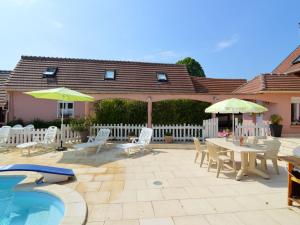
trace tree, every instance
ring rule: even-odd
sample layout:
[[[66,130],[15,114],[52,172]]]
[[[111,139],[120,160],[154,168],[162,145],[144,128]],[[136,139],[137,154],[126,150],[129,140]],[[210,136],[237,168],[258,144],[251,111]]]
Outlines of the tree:
[[[193,76],[205,77],[205,74],[199,62],[194,59],[190,57],[187,57],[183,59],[178,61],[176,64],[183,64],[187,66],[187,69],[190,75]]]

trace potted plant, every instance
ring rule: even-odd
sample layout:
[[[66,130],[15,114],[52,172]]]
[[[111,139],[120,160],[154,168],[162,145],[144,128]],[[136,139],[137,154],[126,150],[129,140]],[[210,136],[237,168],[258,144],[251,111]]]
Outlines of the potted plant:
[[[166,131],[164,134],[164,138],[166,143],[172,143],[173,141],[173,136],[171,132],[170,131]]]
[[[282,127],[281,123],[283,119],[280,115],[276,114],[272,114],[270,118],[271,123],[270,126],[271,136],[276,137],[281,137],[282,129],[283,125]]]
[[[87,142],[89,133],[89,129],[91,125],[91,120],[88,118],[81,118],[79,119],[71,119],[70,121],[70,125],[72,129],[72,130],[76,131],[80,133],[81,140],[82,144],[83,142]]]

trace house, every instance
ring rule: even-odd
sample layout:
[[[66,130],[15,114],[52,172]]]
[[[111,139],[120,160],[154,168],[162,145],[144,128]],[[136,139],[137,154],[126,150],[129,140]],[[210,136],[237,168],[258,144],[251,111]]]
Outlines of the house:
[[[246,79],[216,79],[191,77],[188,73],[185,65],[154,63],[100,60],[61,58],[22,56],[6,83],[6,89],[9,102],[9,120],[22,119],[25,121],[30,121],[37,118],[45,120],[52,120],[60,117],[61,113],[62,103],[49,100],[35,99],[30,96],[22,92],[59,87],[63,86],[69,88],[94,96],[96,100],[100,100],[110,98],[120,98],[136,100],[148,102],[148,123],[151,124],[152,102],[170,99],[192,99],[210,102],[216,101],[218,96],[226,97],[235,89],[245,83]],[[79,102],[65,102],[65,116],[76,117],[81,117],[92,112],[92,104]]]
[[[81,59],[28,56],[22,56],[16,67],[11,73],[5,84],[8,102],[8,120],[21,119],[28,121],[38,118],[45,120],[52,120],[60,117],[63,103],[47,100],[35,99],[22,92],[59,87],[64,86],[94,96],[96,101],[112,98],[120,98],[148,102],[148,126],[152,125],[152,103],[163,100],[176,99],[189,99],[214,103],[218,101],[232,97],[250,100],[262,104],[270,110],[262,115],[257,115],[254,119],[268,121],[271,113],[278,113],[284,118],[283,125],[283,134],[288,135],[300,134],[300,45],[269,74],[261,74],[248,81],[244,79],[221,79],[194,77],[189,75],[185,65],[139,62]],[[93,110],[93,103],[65,102],[64,116],[79,117],[90,114]]]
[[[6,122],[7,104],[7,100],[6,91],[4,89],[4,85],[9,76],[11,72],[11,71],[4,70],[0,70],[0,124],[4,124]]]

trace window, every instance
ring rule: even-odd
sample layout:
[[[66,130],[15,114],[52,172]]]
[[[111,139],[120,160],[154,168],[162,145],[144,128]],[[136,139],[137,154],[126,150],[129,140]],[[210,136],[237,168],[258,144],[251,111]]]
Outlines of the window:
[[[157,72],[157,80],[160,82],[167,82],[168,80],[167,74],[163,72]]]
[[[106,70],[105,72],[104,79],[107,80],[115,80],[116,71],[114,70]]]
[[[50,78],[55,77],[58,69],[57,67],[47,67],[47,68],[43,73],[43,77],[46,78]]]
[[[63,102],[59,101],[58,104],[57,113],[57,117],[61,117],[62,115],[62,108],[63,110],[63,116],[66,118],[74,117],[74,102]]]
[[[295,59],[293,60],[292,64],[300,63],[300,55]]]
[[[294,125],[300,125],[300,98],[298,97],[292,97],[291,104],[291,124]]]

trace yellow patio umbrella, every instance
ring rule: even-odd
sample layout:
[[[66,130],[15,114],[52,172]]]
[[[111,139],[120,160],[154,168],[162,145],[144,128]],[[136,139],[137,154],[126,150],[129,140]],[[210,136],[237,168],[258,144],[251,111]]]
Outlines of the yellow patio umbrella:
[[[261,113],[269,110],[263,106],[260,105],[252,102],[239,99],[235,98],[231,98],[216,103],[212,105],[205,109],[206,114],[207,113],[232,113],[232,121],[233,119],[232,126],[232,131],[234,134],[234,114],[237,113]]]
[[[27,94],[39,99],[59,100],[65,102],[69,101],[86,102],[91,102],[95,99],[91,96],[72,90],[64,87],[59,87],[61,88],[58,88],[42,90],[27,92],[24,93]],[[61,124],[63,128],[63,119],[64,105],[66,104],[63,104],[61,116]],[[62,137],[61,142],[61,148],[64,149],[62,146]]]

